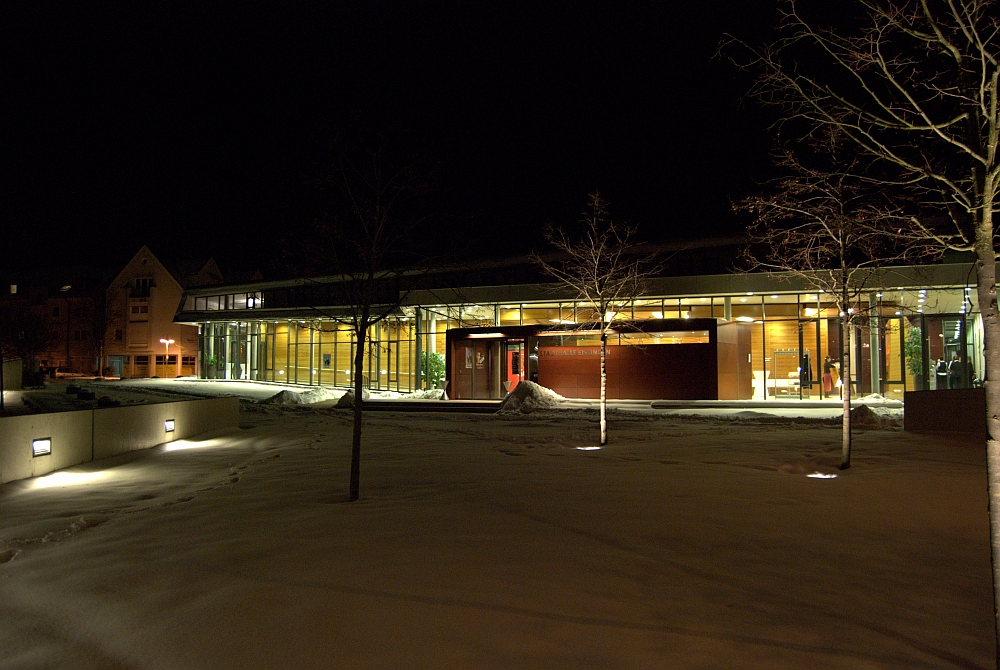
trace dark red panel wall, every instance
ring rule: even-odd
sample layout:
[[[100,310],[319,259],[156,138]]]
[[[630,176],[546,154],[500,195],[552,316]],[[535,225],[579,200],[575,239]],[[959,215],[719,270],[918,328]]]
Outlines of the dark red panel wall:
[[[715,346],[707,344],[671,344],[632,346],[612,346],[608,348],[608,397],[635,399],[718,399],[718,364]],[[568,397],[599,398],[599,347],[540,347],[538,363],[539,384]]]

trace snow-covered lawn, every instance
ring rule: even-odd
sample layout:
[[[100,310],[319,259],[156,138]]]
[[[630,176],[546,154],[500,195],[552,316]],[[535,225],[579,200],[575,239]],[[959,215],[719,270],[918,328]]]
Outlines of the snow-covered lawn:
[[[244,429],[89,464],[0,488],[0,561],[0,642],[0,668],[992,668],[994,648],[983,447],[973,442],[890,430],[858,433],[852,470],[837,472],[839,430],[816,424],[612,414],[610,444],[602,450],[578,450],[596,444],[596,413],[573,409],[509,416],[372,413],[367,418],[359,503],[347,503],[350,427],[348,411],[270,405],[244,414]]]

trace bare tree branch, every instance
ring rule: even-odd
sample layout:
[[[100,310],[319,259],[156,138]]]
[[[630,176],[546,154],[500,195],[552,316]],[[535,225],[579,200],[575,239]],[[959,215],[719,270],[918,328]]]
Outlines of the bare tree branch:
[[[595,192],[589,196],[588,209],[582,214],[582,231],[578,237],[570,236],[564,229],[550,225],[545,228],[545,239],[557,252],[558,260],[550,261],[535,253],[532,257],[542,269],[573,293],[576,300],[593,307],[593,318],[584,326],[599,331],[601,340],[600,369],[601,384],[600,407],[601,445],[607,444],[606,381],[606,351],[607,333],[617,313],[643,292],[645,282],[660,270],[652,256],[637,255],[633,239],[637,228],[611,220],[607,209],[608,203]]]

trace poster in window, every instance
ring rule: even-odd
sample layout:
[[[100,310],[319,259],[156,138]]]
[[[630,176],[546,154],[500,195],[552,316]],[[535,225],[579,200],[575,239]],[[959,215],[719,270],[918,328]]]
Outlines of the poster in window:
[[[465,368],[470,370],[473,366],[472,364],[473,360],[473,352],[471,348],[465,348]]]
[[[332,361],[331,358],[331,354],[322,354],[322,369],[330,369]]]
[[[485,365],[485,352],[476,352],[476,369],[484,369]]]

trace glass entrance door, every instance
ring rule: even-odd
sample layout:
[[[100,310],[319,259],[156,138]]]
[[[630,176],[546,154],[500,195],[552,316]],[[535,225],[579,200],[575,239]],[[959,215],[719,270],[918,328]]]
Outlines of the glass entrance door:
[[[970,346],[970,336],[969,319],[961,315],[924,317],[929,367],[933,374],[929,375],[930,388],[936,390],[969,388],[977,384],[979,379],[974,347]]]
[[[523,340],[511,340],[506,342],[504,348],[506,353],[505,356],[506,365],[505,376],[503,384],[505,394],[514,390],[519,382],[525,380],[527,376],[525,353],[525,344]]]
[[[903,317],[882,317],[879,331],[881,355],[879,359],[880,366],[881,394],[888,398],[901,400],[905,389],[904,364],[906,348],[906,336],[909,325]]]

